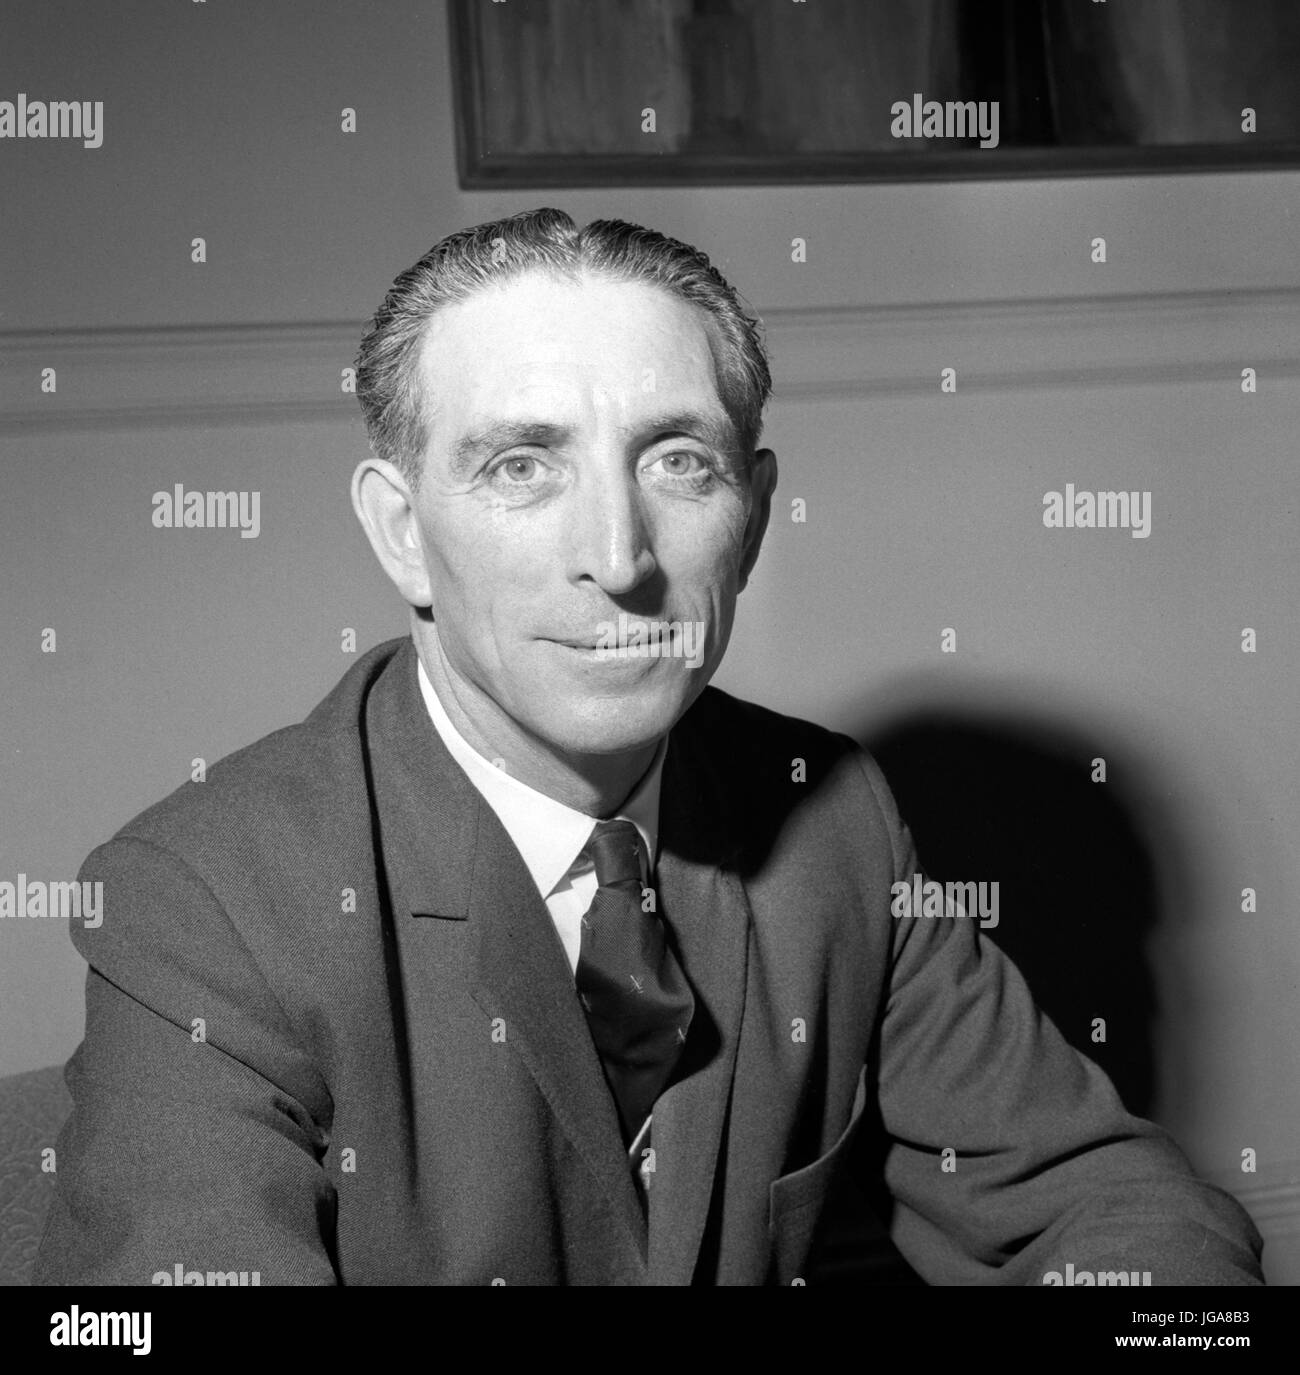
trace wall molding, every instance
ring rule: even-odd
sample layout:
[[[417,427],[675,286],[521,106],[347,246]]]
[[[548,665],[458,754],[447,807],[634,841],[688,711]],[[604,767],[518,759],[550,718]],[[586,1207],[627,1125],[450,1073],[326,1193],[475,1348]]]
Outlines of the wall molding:
[[[763,312],[779,404],[935,396],[942,367],[957,368],[958,394],[1142,385],[1176,386],[1220,381],[1235,391],[1244,365],[1257,368],[1265,391],[1270,380],[1300,378],[1300,288],[1285,289],[780,309]],[[336,422],[361,425],[355,397],[341,391],[341,371],[352,364],[363,325],[350,320],[291,323],[79,330],[0,331],[0,435],[15,436],[108,429]],[[41,369],[57,369],[57,393],[40,394]]]
[[[323,422],[361,422],[356,398],[341,391],[341,370],[352,364],[363,326],[349,322],[311,322],[283,324],[0,332],[0,435],[36,435],[62,431]],[[40,394],[41,369],[55,367],[58,387],[54,395]]]
[[[791,401],[828,401],[880,396],[936,396],[941,368],[954,367],[958,374],[958,394],[1142,385],[1185,385],[1223,380],[1238,388],[1241,368],[1250,365],[1266,377],[1300,378],[1300,288],[1280,291],[1224,291],[1149,295],[772,311],[766,318],[778,398]]]

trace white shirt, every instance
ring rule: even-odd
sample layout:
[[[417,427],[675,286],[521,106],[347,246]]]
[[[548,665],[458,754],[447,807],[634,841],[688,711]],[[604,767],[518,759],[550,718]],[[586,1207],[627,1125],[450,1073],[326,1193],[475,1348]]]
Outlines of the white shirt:
[[[518,850],[547,907],[572,970],[576,972],[581,940],[581,919],[594,899],[597,883],[593,862],[580,854],[598,821],[528,786],[482,756],[457,732],[420,662],[418,672],[421,691],[434,726],[447,749],[491,807]],[[666,735],[641,781],[616,815],[632,822],[640,833],[652,873],[657,849],[657,825],[662,769],[667,740]]]

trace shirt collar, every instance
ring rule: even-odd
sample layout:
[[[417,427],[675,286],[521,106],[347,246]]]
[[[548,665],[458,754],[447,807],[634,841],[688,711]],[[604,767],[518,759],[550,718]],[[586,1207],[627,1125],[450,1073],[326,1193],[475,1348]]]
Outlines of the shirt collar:
[[[445,746],[498,817],[522,857],[542,897],[548,897],[570,874],[598,819],[575,810],[529,786],[487,760],[464,739],[449,718],[422,664],[417,658],[420,689],[433,724]],[[646,773],[615,816],[635,823],[641,836],[651,870],[656,856],[660,791],[668,735],[664,736]]]

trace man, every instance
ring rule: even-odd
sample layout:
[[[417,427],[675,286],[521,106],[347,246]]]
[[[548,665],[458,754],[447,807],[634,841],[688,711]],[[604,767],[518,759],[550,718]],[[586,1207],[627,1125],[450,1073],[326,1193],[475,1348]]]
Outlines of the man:
[[[708,689],[763,537],[777,472],[774,454],[756,446],[770,378],[755,324],[704,255],[642,228],[541,210],[451,235],[397,280],[363,341],[357,378],[374,453],[354,473],[352,501],[378,558],[411,609],[411,636],[366,653],[306,721],[241,751],[132,822],[88,859],[81,878],[105,882],[103,924],[74,934],[89,963],[86,1036],[67,1071],[77,1110],[59,1146],[59,1198],[37,1263],[39,1281],[149,1283],[176,1274],[257,1272],[261,1283],[788,1284],[814,1276],[826,1202],[847,1172],[888,1189],[893,1240],[930,1283],[1039,1284],[1056,1272],[1151,1273],[1151,1282],[1258,1283],[1259,1236],[1230,1197],[1197,1181],[1165,1135],[1126,1113],[1105,1077],[1038,1015],[1016,969],[966,921],[892,917],[891,888],[917,873],[917,856],[877,767],[851,740]]]

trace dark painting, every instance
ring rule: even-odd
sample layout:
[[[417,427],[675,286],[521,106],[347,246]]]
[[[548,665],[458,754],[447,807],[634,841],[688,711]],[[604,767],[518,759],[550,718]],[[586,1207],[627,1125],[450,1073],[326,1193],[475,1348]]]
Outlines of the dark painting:
[[[1145,0],[1139,5],[1071,0],[910,0],[906,4],[858,0],[450,0],[461,182],[467,187],[888,180],[1300,165],[1300,6],[1293,0]]]

